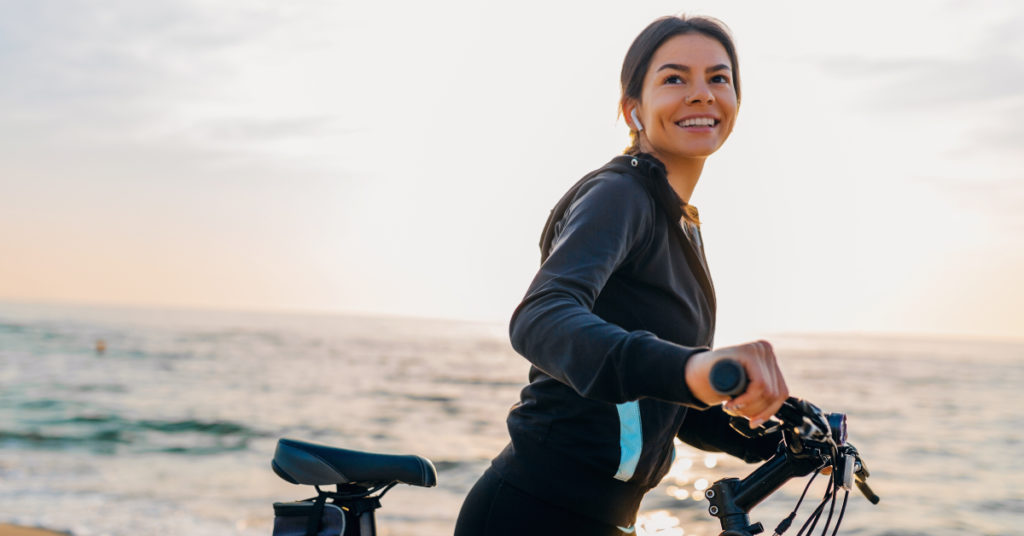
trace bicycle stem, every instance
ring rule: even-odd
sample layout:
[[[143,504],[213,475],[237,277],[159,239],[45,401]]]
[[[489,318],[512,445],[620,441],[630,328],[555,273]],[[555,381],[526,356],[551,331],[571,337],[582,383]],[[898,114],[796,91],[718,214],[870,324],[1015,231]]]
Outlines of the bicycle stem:
[[[709,512],[720,520],[723,531],[720,536],[750,536],[762,532],[763,528],[760,523],[750,524],[748,512],[792,478],[809,474],[824,465],[820,456],[816,455],[805,456],[793,454],[787,447],[781,452],[743,479],[729,478],[717,481],[704,493],[710,503]]]

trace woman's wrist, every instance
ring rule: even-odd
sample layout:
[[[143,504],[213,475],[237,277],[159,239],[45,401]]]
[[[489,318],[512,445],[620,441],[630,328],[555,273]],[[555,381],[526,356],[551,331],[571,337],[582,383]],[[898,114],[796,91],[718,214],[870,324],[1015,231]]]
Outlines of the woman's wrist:
[[[685,369],[685,381],[687,387],[694,398],[709,406],[716,405],[728,400],[730,398],[716,392],[710,382],[710,374],[712,366],[720,358],[713,349],[691,355],[687,362]]]

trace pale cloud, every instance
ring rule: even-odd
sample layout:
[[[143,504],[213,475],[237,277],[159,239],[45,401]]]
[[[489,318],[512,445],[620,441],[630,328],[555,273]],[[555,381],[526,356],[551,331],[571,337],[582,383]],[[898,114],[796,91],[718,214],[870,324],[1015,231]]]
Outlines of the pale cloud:
[[[295,136],[301,130],[320,135],[329,119],[311,116],[298,105],[289,110],[287,100],[278,101],[275,109],[264,111],[266,117],[254,117],[252,113],[238,113],[235,120],[223,117],[233,104],[245,100],[237,85],[240,72],[260,59],[246,56],[259,52],[273,36],[288,32],[297,23],[286,10],[271,8],[268,3],[225,4],[185,2],[134,3],[94,2],[0,2],[4,16],[0,23],[3,46],[0,50],[0,68],[13,83],[0,86],[0,107],[8,120],[0,128],[0,135],[16,136],[21,129],[39,127],[55,138],[88,139],[97,136],[141,140],[163,127],[178,131],[192,122],[224,126],[234,120],[237,124],[229,129],[236,139],[248,134],[265,141],[271,130],[279,129],[282,136]]]
[[[875,113],[930,112],[941,106],[961,108],[1024,95],[1024,56],[1015,56],[999,52],[962,59],[944,58],[909,58],[879,59],[856,57],[832,58],[818,62],[819,68],[829,75],[854,82],[869,89],[872,106],[865,108]]]
[[[902,171],[916,183],[942,193],[951,198],[959,210],[972,211],[991,221],[995,233],[1005,240],[1024,228],[1024,130],[1020,120],[1024,112],[1024,17],[1018,6],[1014,15],[975,26],[970,32],[948,34],[949,40],[964,43],[959,55],[943,51],[932,54],[901,54],[898,50],[885,54],[805,59],[829,78],[853,87],[840,103],[857,113],[872,116],[905,162],[913,163],[912,169]]]
[[[804,60],[829,76],[854,85],[871,106],[861,106],[863,112],[885,114],[946,112],[965,109],[973,109],[1020,100],[1024,95],[1024,13],[1019,5],[1009,5],[1010,12],[996,20],[977,20],[978,10],[973,2],[968,7],[959,2],[948,3],[954,18],[959,10],[963,12],[962,20],[946,19],[932,31],[941,34],[928,37],[936,44],[935,49],[915,47],[909,52],[898,49],[886,49],[864,54],[834,54],[827,57],[808,57]],[[918,43],[923,26],[936,21],[923,18],[902,28],[906,41]]]

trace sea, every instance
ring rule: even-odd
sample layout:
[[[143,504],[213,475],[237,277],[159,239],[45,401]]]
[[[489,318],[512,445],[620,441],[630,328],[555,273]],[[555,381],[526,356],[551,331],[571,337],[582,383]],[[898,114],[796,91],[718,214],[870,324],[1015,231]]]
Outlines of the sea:
[[[420,319],[331,315],[223,312],[0,303],[0,521],[64,531],[76,536],[213,535],[269,536],[273,522],[272,503],[309,498],[313,490],[282,481],[269,468],[278,437],[296,438],[344,448],[396,454],[419,454],[432,460],[438,471],[437,488],[396,487],[385,496],[378,517],[380,535],[437,536],[450,534],[464,495],[508,440],[504,417],[526,381],[528,364],[510,348],[505,325]],[[881,503],[874,506],[853,490],[838,534],[887,536],[1024,535],[1024,341],[864,335],[784,334],[771,337],[793,394],[848,416],[850,439],[862,453]],[[746,476],[755,467],[721,454],[702,452],[680,443],[671,473],[644,500],[637,533],[664,536],[715,536],[721,529],[708,513],[702,490],[718,478]],[[750,520],[763,522],[767,534],[791,511],[807,480],[795,479],[753,510]],[[794,536],[825,490],[821,477],[812,486],[789,534]]]

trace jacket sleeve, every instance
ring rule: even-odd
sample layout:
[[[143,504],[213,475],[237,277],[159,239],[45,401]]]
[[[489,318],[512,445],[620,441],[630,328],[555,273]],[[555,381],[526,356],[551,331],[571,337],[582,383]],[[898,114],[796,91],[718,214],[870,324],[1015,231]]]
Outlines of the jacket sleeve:
[[[773,456],[782,437],[780,431],[757,438],[748,438],[737,432],[730,425],[730,418],[720,406],[714,406],[702,411],[689,411],[677,435],[680,440],[696,448],[707,451],[728,453],[749,463],[764,461]]]
[[[640,184],[630,176],[608,173],[597,176],[582,186],[567,210],[550,252],[511,319],[510,332],[513,347],[543,372],[569,386],[583,397],[618,403],[649,397],[696,407],[706,407],[692,396],[686,385],[684,370],[688,357],[707,348],[681,346],[661,339],[647,331],[629,331],[607,322],[592,312],[596,300],[611,275],[650,241],[656,215],[654,202]]]

